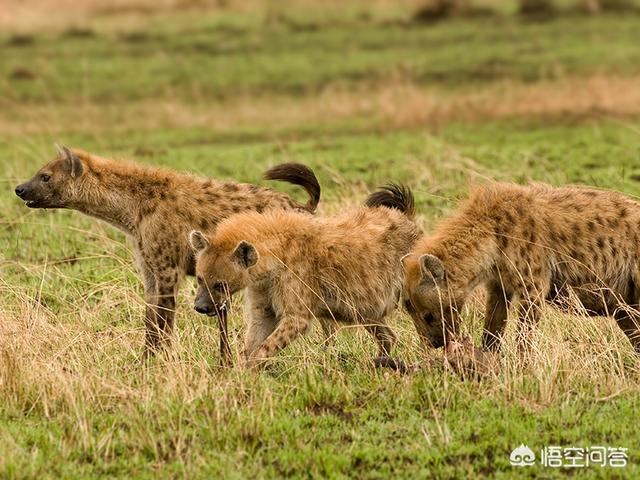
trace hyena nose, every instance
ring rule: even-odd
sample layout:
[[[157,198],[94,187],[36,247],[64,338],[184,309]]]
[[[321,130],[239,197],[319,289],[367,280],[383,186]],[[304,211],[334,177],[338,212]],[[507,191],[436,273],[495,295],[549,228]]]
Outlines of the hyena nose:
[[[15,192],[18,197],[22,198],[22,197],[25,193],[25,188],[22,186],[20,185],[15,188]]]
[[[201,314],[207,314],[209,313],[209,309],[205,306],[201,304],[195,304],[194,308],[196,311],[197,312]]]

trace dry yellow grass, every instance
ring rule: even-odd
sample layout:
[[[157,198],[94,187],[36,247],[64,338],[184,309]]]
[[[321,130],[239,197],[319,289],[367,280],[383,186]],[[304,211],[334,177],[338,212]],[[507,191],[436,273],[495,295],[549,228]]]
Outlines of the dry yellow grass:
[[[270,15],[293,10],[308,9],[319,11],[330,11],[339,12],[346,4],[337,0],[323,0],[322,4],[313,0],[130,0],[4,0],[0,8],[0,27],[21,31],[29,31],[42,28],[53,30],[82,25],[101,19],[116,19],[126,22],[121,27],[143,24],[152,15],[190,12],[231,13]],[[356,0],[350,2],[350,8],[371,12],[374,16],[378,12],[405,10],[411,12],[423,3],[419,0]]]
[[[28,177],[49,154],[52,141],[76,142],[105,155],[128,155],[213,175],[249,179],[252,168],[289,159],[312,164],[323,181],[322,215],[362,201],[372,184],[384,178],[410,181],[423,207],[421,225],[432,226],[467,180],[490,176],[504,179],[561,181],[576,178],[569,165],[555,160],[575,150],[596,165],[578,181],[617,187],[629,174],[617,174],[633,162],[634,138],[616,134],[636,128],[637,122],[593,122],[626,145],[624,152],[599,135],[575,134],[564,124],[559,136],[567,135],[566,144],[544,132],[509,142],[511,122],[498,123],[481,141],[488,153],[456,138],[424,134],[450,122],[479,123],[505,119],[628,118],[640,116],[640,76],[606,73],[561,76],[532,84],[506,80],[458,85],[455,90],[416,84],[398,72],[378,81],[335,81],[317,93],[289,97],[269,91],[256,99],[234,90],[226,101],[200,99],[184,84],[172,94],[151,97],[142,84],[138,95],[101,104],[76,91],[57,97],[43,78],[35,75],[30,85],[48,94],[23,103],[0,98],[0,128],[4,142],[5,188],[0,255],[0,477],[175,477],[268,476],[393,475],[402,470],[418,476],[425,464],[435,477],[488,476],[509,468],[508,453],[528,435],[539,442],[562,439],[569,444],[610,442],[632,447],[635,441],[633,417],[640,388],[640,363],[612,318],[589,318],[577,308],[567,314],[549,307],[533,337],[532,359],[523,367],[515,342],[514,321],[509,326],[497,373],[477,381],[464,381],[424,359],[409,317],[398,312],[391,322],[400,339],[398,354],[408,362],[425,367],[407,375],[377,371],[368,363],[376,347],[363,329],[343,329],[334,347],[324,347],[319,331],[289,347],[261,374],[217,367],[217,325],[192,311],[193,286],[180,290],[175,340],[168,352],[144,366],[137,361],[143,346],[143,298],[129,252],[109,227],[74,214],[28,211],[12,196],[11,187]],[[96,33],[92,41],[117,38],[121,30],[144,31],[156,11],[168,19],[187,11],[173,36],[189,30],[200,10],[211,16],[243,14],[262,29],[267,15],[291,8],[316,8],[315,0],[242,1],[140,0],[5,0],[0,7],[0,28],[19,33],[42,29],[29,49],[49,48],[48,37],[66,29],[85,28]],[[422,0],[355,0],[348,7],[374,16],[352,17],[386,31],[385,20],[409,17]],[[480,291],[464,312],[463,332],[479,342],[485,299]],[[243,330],[239,298],[230,317],[234,354],[239,353]],[[82,56],[85,38],[62,36],[71,56]],[[321,5],[340,14],[344,2],[329,0]],[[12,82],[14,99],[29,85]],[[528,151],[528,140],[542,142],[541,150]],[[618,71],[631,71],[622,64],[633,52],[621,56]],[[609,147],[619,158],[600,160]],[[273,134],[278,129],[295,132],[290,136]],[[438,359],[442,353],[427,352],[426,359]],[[476,129],[462,126],[460,137]],[[46,97],[65,101],[37,103]],[[501,9],[503,1],[485,0]],[[391,64],[380,72],[397,71]],[[630,181],[628,191],[638,193]]]
[[[83,447],[100,440],[83,431],[88,412],[131,409],[166,396],[188,404],[197,398],[213,396],[222,408],[237,401],[238,388],[267,374],[216,369],[217,328],[213,323],[191,311],[193,287],[182,290],[179,303],[177,336],[167,354],[146,367],[137,361],[143,344],[142,314],[144,302],[140,293],[114,280],[104,284],[88,285],[74,302],[61,305],[57,316],[40,300],[40,291],[3,281],[0,286],[0,394],[5,405],[17,411],[34,410],[49,418],[62,413],[76,415]],[[515,319],[509,323],[497,373],[477,387],[482,391],[523,402],[528,405],[550,405],[588,385],[593,395],[602,399],[627,391],[640,391],[640,367],[627,340],[611,318],[589,317],[576,306],[566,314],[548,306],[539,328],[533,333],[531,362],[523,368],[516,342]],[[276,361],[285,371],[310,368],[335,369],[333,350],[322,346],[320,331],[289,347]],[[373,342],[362,329],[349,327],[338,338],[338,349],[351,352],[361,368],[368,369],[367,361],[374,349]],[[420,366],[423,354],[408,316],[397,314],[391,324],[400,337],[399,354],[410,362]],[[480,291],[466,309],[462,334],[479,338],[483,316],[483,295]],[[242,333],[241,300],[236,298],[232,317],[234,353],[239,356]],[[25,270],[44,279],[54,266],[46,264],[19,264]],[[99,237],[94,248],[108,251],[113,248],[109,239]],[[107,292],[97,304],[86,302],[97,289]],[[105,323],[105,312],[117,312],[118,326]],[[114,257],[120,268],[133,269],[130,259]],[[521,389],[522,382],[533,382],[533,388]]]
[[[103,130],[114,132],[130,130],[132,123],[141,131],[178,127],[201,127],[221,131],[247,127],[290,127],[313,123],[328,123],[343,119],[363,118],[382,126],[397,128],[435,127],[452,121],[479,122],[512,118],[567,119],[604,118],[628,118],[640,115],[640,76],[593,75],[588,77],[570,77],[563,80],[542,82],[529,85],[506,81],[478,87],[472,91],[452,92],[423,87],[406,81],[392,79],[371,88],[351,88],[328,87],[317,95],[303,97],[271,96],[267,98],[252,98],[244,96],[220,103],[201,103],[196,105],[169,98],[130,102],[125,105],[82,103],[78,105],[51,104],[20,107],[5,100],[5,108],[0,113],[0,127],[6,135],[42,133],[62,134],[66,128],[59,118],[81,117],[74,124],[75,132],[94,133],[96,124],[104,125]]]
[[[76,292],[78,279],[65,276],[65,269],[53,262],[11,261],[11,266],[42,280],[38,285],[27,286],[13,276],[0,280],[0,391],[7,428],[0,428],[3,453],[0,457],[0,471],[21,465],[21,476],[59,475],[67,467],[77,477],[89,463],[98,475],[135,475],[142,470],[169,477],[168,466],[179,464],[179,476],[195,477],[215,465],[215,473],[262,472],[265,464],[252,456],[253,449],[271,451],[283,444],[297,452],[302,447],[286,422],[303,422],[306,414],[320,419],[304,439],[331,432],[331,415],[350,423],[335,426],[341,438],[361,438],[373,415],[390,416],[393,428],[410,429],[408,419],[416,418],[415,402],[424,402],[421,441],[414,445],[421,452],[424,448],[447,449],[461,441],[452,424],[459,408],[471,410],[485,398],[494,403],[497,417],[502,406],[526,412],[539,412],[580,401],[598,405],[624,395],[625,399],[640,392],[640,368],[630,346],[612,319],[586,317],[579,310],[566,314],[549,307],[533,337],[530,364],[522,365],[515,339],[515,322],[510,323],[495,375],[465,382],[438,366],[441,353],[430,352],[424,357],[409,319],[403,313],[394,315],[391,323],[400,340],[396,354],[418,369],[407,375],[375,371],[368,361],[374,355],[375,346],[363,328],[343,328],[332,347],[323,345],[320,329],[288,347],[265,373],[217,368],[217,328],[207,318],[192,313],[193,287],[183,289],[179,298],[176,335],[169,350],[146,365],[137,362],[143,346],[142,316],[144,303],[139,289],[131,288],[121,279],[134,268],[129,256],[110,255],[108,264],[121,273],[104,282],[87,282]],[[466,308],[463,333],[478,339],[483,317],[483,296],[480,292]],[[240,299],[235,299],[231,320],[233,353],[239,354],[243,329]],[[68,234],[92,235],[90,251],[113,252],[114,240],[79,230]],[[54,314],[43,293],[59,295]],[[337,449],[352,449],[354,444],[349,441]],[[31,435],[36,435],[36,444],[28,449]],[[333,203],[325,207],[329,212],[339,207]],[[14,440],[13,429],[21,434]]]

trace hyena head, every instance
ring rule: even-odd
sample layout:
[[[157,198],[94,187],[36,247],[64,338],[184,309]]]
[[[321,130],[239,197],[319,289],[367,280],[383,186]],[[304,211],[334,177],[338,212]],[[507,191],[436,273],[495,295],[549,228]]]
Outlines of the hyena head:
[[[30,208],[63,208],[68,207],[76,190],[76,183],[86,170],[80,158],[72,151],[66,147],[62,147],[56,158],[48,163],[39,170],[32,179],[15,187],[15,194],[25,201],[26,206]]]
[[[248,270],[257,263],[259,256],[254,246],[245,241],[241,241],[234,247],[230,249],[214,245],[201,232],[193,230],[190,234],[190,243],[196,254],[196,275],[198,283],[198,288],[195,300],[194,307],[197,312],[211,316],[217,315],[227,308],[233,294],[247,286],[249,278]]]
[[[406,273],[404,287],[404,306],[413,319],[421,334],[425,335],[434,348],[438,348],[445,345],[457,331],[458,323],[457,307],[461,306],[465,296],[458,295],[451,290],[446,279],[446,273],[442,261],[434,255],[426,254],[419,256],[409,254],[403,258],[403,264]]]

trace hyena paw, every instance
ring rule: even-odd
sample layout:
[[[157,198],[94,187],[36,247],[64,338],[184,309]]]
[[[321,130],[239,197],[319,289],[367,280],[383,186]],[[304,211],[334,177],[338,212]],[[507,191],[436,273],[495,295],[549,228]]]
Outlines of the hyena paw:
[[[244,359],[243,366],[246,369],[259,369],[263,367],[267,359],[267,357],[264,353],[258,350],[253,353]]]
[[[405,363],[401,360],[392,358],[392,357],[386,355],[382,355],[377,357],[373,359],[374,366],[378,368],[388,368],[397,371],[402,374],[405,374],[409,372],[409,370]]]

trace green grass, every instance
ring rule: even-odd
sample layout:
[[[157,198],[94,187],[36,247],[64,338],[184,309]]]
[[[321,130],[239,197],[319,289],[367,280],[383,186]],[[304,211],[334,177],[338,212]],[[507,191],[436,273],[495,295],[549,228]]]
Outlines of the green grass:
[[[384,117],[362,115],[269,122],[233,120],[239,102],[272,102],[281,110],[303,104],[325,88],[341,88],[367,99],[367,88],[396,78],[455,97],[506,81],[529,85],[589,74],[637,76],[640,56],[636,16],[573,17],[532,24],[507,16],[489,20],[464,20],[420,27],[356,13],[319,17],[296,11],[289,15],[296,22],[269,24],[256,15],[177,14],[152,16],[147,28],[118,29],[97,17],[84,35],[39,30],[25,46],[3,33],[0,78],[1,105],[0,162],[3,166],[0,228],[0,476],[11,478],[186,477],[476,478],[553,477],[568,473],[540,467],[516,469],[509,465],[509,452],[523,442],[535,450],[552,445],[584,447],[600,445],[629,447],[630,466],[623,470],[588,468],[574,473],[593,478],[638,477],[640,470],[638,419],[640,380],[631,350],[610,319],[585,319],[549,310],[539,330],[540,353],[531,369],[518,370],[508,341],[497,377],[466,381],[436,366],[405,376],[374,370],[367,362],[374,352],[373,342],[360,330],[342,333],[335,346],[323,347],[317,333],[289,348],[262,374],[217,368],[217,326],[190,310],[194,289],[190,279],[181,292],[175,341],[167,356],[144,368],[136,362],[142,346],[142,293],[124,237],[110,227],[71,211],[28,211],[11,191],[53,155],[53,142],[73,144],[102,155],[124,157],[216,177],[261,183],[261,172],[278,162],[295,160],[313,166],[323,187],[322,214],[362,201],[368,191],[390,180],[408,182],[416,193],[421,223],[428,229],[452,210],[471,184],[489,180],[589,184],[640,196],[640,117],[560,112],[556,115],[402,125],[385,122]],[[423,362],[409,318],[398,312],[392,322],[400,338],[398,354],[409,362]],[[174,101],[195,116],[208,107],[231,114],[222,127],[199,122],[180,124],[164,106]],[[482,319],[481,297],[469,307],[464,328],[477,339]],[[171,121],[154,123],[137,106],[146,101]],[[241,343],[240,300],[231,319],[235,346]],[[13,78],[20,68],[34,78]],[[299,191],[276,185],[296,196]]]
[[[101,104],[167,97],[193,102],[228,98],[239,94],[264,95],[312,93],[335,83],[343,85],[373,84],[399,75],[421,84],[469,88],[505,78],[528,82],[577,74],[602,72],[637,75],[640,62],[637,33],[640,16],[633,15],[575,19],[571,17],[548,23],[522,22],[511,17],[473,21],[458,21],[453,28],[447,23],[430,26],[413,25],[400,22],[345,20],[341,23],[311,22],[313,28],[298,30],[284,24],[266,25],[256,20],[240,27],[231,27],[225,23],[225,17],[201,18],[194,22],[190,15],[168,18],[167,24],[157,21],[156,30],[143,29],[121,32],[88,28],[81,37],[66,33],[35,33],[30,43],[16,45],[11,36],[0,37],[3,47],[3,61],[0,67],[0,90],[13,102],[91,102]]]
[[[81,419],[71,415],[57,415],[51,419],[34,418],[10,417],[2,421],[3,444],[13,460],[7,472],[19,476],[76,476],[121,475],[127,471],[151,478],[155,471],[164,475],[245,477],[278,477],[289,476],[390,478],[388,476],[448,478],[490,474],[502,471],[505,479],[521,473],[531,476],[554,472],[537,466],[519,471],[509,465],[508,453],[522,442],[537,451],[545,445],[588,446],[598,444],[635,446],[638,434],[632,419],[640,413],[631,395],[598,404],[584,398],[567,399],[560,404],[541,407],[523,405],[519,402],[478,396],[479,390],[437,373],[421,374],[407,380],[356,367],[342,368],[320,375],[317,368],[272,377],[266,373],[255,385],[237,378],[233,380],[244,399],[225,405],[209,394],[188,403],[179,397],[166,397],[153,401],[94,412]],[[631,478],[638,474],[637,453],[631,453],[632,466],[623,471]]]

